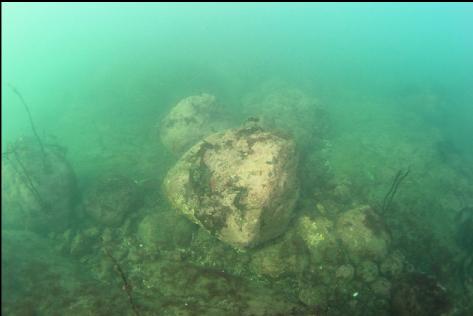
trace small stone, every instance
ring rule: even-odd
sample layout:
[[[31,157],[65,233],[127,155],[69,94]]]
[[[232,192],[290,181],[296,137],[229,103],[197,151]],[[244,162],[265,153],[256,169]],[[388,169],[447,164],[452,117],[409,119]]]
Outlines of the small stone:
[[[365,261],[358,265],[357,268],[357,276],[363,280],[365,282],[369,283],[375,280],[377,277],[379,273],[376,263],[369,261]]]
[[[277,278],[281,276],[292,274],[301,274],[308,265],[307,251],[302,240],[296,235],[291,232],[289,232],[280,240],[272,244],[257,250],[253,253],[250,265],[252,271],[258,274],[268,276],[272,278]]]
[[[399,251],[395,251],[389,255],[388,256],[382,263],[380,267],[381,273],[386,276],[391,277],[396,277],[400,275],[403,271],[404,269],[404,263],[405,259],[403,255]]]
[[[353,278],[355,270],[352,265],[346,264],[338,267],[336,271],[336,275],[335,275],[337,279],[341,279],[346,281],[350,281]]]
[[[299,293],[299,298],[306,306],[324,308],[328,305],[328,292],[325,286],[316,286],[314,287],[303,287]]]
[[[386,298],[390,298],[391,288],[391,284],[387,279],[383,278],[378,278],[377,280],[373,282],[370,286],[371,290],[375,293],[375,295]]]

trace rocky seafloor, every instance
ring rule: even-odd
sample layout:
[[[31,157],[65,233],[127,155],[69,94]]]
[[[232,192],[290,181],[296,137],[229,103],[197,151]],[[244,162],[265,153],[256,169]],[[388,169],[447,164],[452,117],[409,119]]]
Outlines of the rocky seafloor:
[[[459,157],[450,157],[450,165],[438,152],[437,144],[443,139],[433,131],[405,136],[396,122],[389,125],[378,123],[388,132],[376,133],[376,125],[369,126],[360,113],[359,125],[340,127],[330,124],[338,119],[307,94],[296,88],[279,88],[265,87],[244,98],[242,115],[214,128],[202,129],[213,116],[206,113],[200,117],[192,106],[192,100],[215,102],[215,98],[209,94],[179,103],[194,111],[190,117],[178,111],[161,121],[172,127],[164,132],[160,122],[157,134],[166,135],[161,143],[156,135],[144,137],[140,144],[123,143],[109,152],[96,154],[83,165],[72,157],[79,186],[66,188],[75,198],[63,222],[47,224],[52,214],[41,215],[49,208],[28,195],[32,188],[46,182],[50,191],[52,178],[40,170],[40,162],[31,170],[21,170],[21,146],[18,154],[2,160],[2,172],[10,170],[13,176],[2,178],[6,186],[2,203],[6,212],[22,208],[17,204],[27,205],[25,213],[3,214],[16,225],[2,226],[2,314],[11,315],[468,315],[473,313],[473,265],[468,240],[471,233],[472,174]],[[214,221],[189,220],[202,204],[176,203],[164,182],[169,173],[197,140],[186,142],[181,137],[195,137],[194,131],[200,131],[199,139],[228,129],[228,125],[245,126],[246,117],[259,128],[247,132],[267,141],[267,131],[279,139],[291,138],[297,147],[297,202],[282,205],[291,210],[287,223],[267,238],[249,237],[250,243],[236,243],[213,228]],[[191,194],[214,201],[207,205],[206,220],[221,209],[228,194],[241,205],[251,205],[253,211],[262,207],[241,198],[242,191],[248,198],[255,189],[248,184],[236,184],[237,191],[220,188],[211,180],[219,163],[212,164],[212,173],[202,173],[202,161],[210,162],[213,156],[228,162],[231,155],[215,154],[195,162],[200,169],[188,167],[190,182],[198,178],[198,187]],[[42,191],[45,202],[55,203],[67,193]],[[243,151],[239,162],[255,157]],[[19,190],[7,189],[11,177]],[[283,193],[273,190],[277,196],[267,195],[274,201]],[[43,218],[40,228],[30,221]],[[219,183],[232,176],[222,173]],[[216,119],[222,120],[220,108]],[[41,154],[33,151],[39,162]]]

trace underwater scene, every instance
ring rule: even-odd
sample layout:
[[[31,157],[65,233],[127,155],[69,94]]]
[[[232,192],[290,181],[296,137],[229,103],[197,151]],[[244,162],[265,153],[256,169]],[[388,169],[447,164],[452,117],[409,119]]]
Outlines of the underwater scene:
[[[2,249],[1,314],[17,316],[112,315],[137,316],[239,315],[250,316],[297,315],[331,316],[348,315],[452,316],[473,315],[473,19],[473,3],[2,3],[2,196],[1,225]]]

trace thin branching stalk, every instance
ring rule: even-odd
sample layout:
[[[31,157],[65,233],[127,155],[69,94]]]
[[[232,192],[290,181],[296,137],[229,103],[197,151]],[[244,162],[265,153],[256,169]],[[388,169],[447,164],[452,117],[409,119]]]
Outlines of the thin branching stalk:
[[[8,84],[9,86],[12,90],[18,97],[20,101],[24,107],[27,113],[29,119],[30,125],[40,147],[42,157],[43,165],[47,169],[46,152],[44,146],[40,138],[33,121],[31,113],[29,107],[24,98],[17,88],[10,84]]]
[[[134,301],[132,294],[132,288],[121,266],[117,260],[106,247],[104,247],[104,251],[114,264],[116,269],[122,280],[123,284],[123,289],[126,293],[128,297],[131,307],[136,316],[140,316],[138,308]]]
[[[388,210],[391,206],[394,197],[396,193],[401,182],[406,178],[409,173],[409,168],[404,172],[403,170],[399,170],[396,174],[393,181],[390,189],[385,196],[383,202],[381,210],[382,214],[383,213]]]

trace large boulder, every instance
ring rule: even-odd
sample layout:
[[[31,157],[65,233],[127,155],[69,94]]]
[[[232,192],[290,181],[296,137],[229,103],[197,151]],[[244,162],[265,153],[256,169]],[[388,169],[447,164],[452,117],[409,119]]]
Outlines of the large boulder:
[[[298,195],[298,186],[296,171],[298,158],[295,149],[295,145],[292,140],[265,130],[253,123],[240,128],[212,134],[191,148],[169,172],[164,182],[165,192],[172,204],[194,222],[215,235],[219,239],[239,249],[253,247],[277,236],[285,231],[290,220]]]
[[[42,145],[35,139],[24,137],[9,145],[2,159],[2,224],[7,228],[17,228],[46,233],[64,230],[68,225],[77,195],[77,190],[75,173],[66,158],[64,149],[56,145]]]
[[[222,130],[229,127],[227,120],[225,118],[222,107],[216,100],[215,96],[203,92],[201,95],[190,96],[183,99],[176,104],[160,123],[159,130],[161,140],[165,147],[175,154],[178,155],[182,154],[198,141],[212,133]]]

